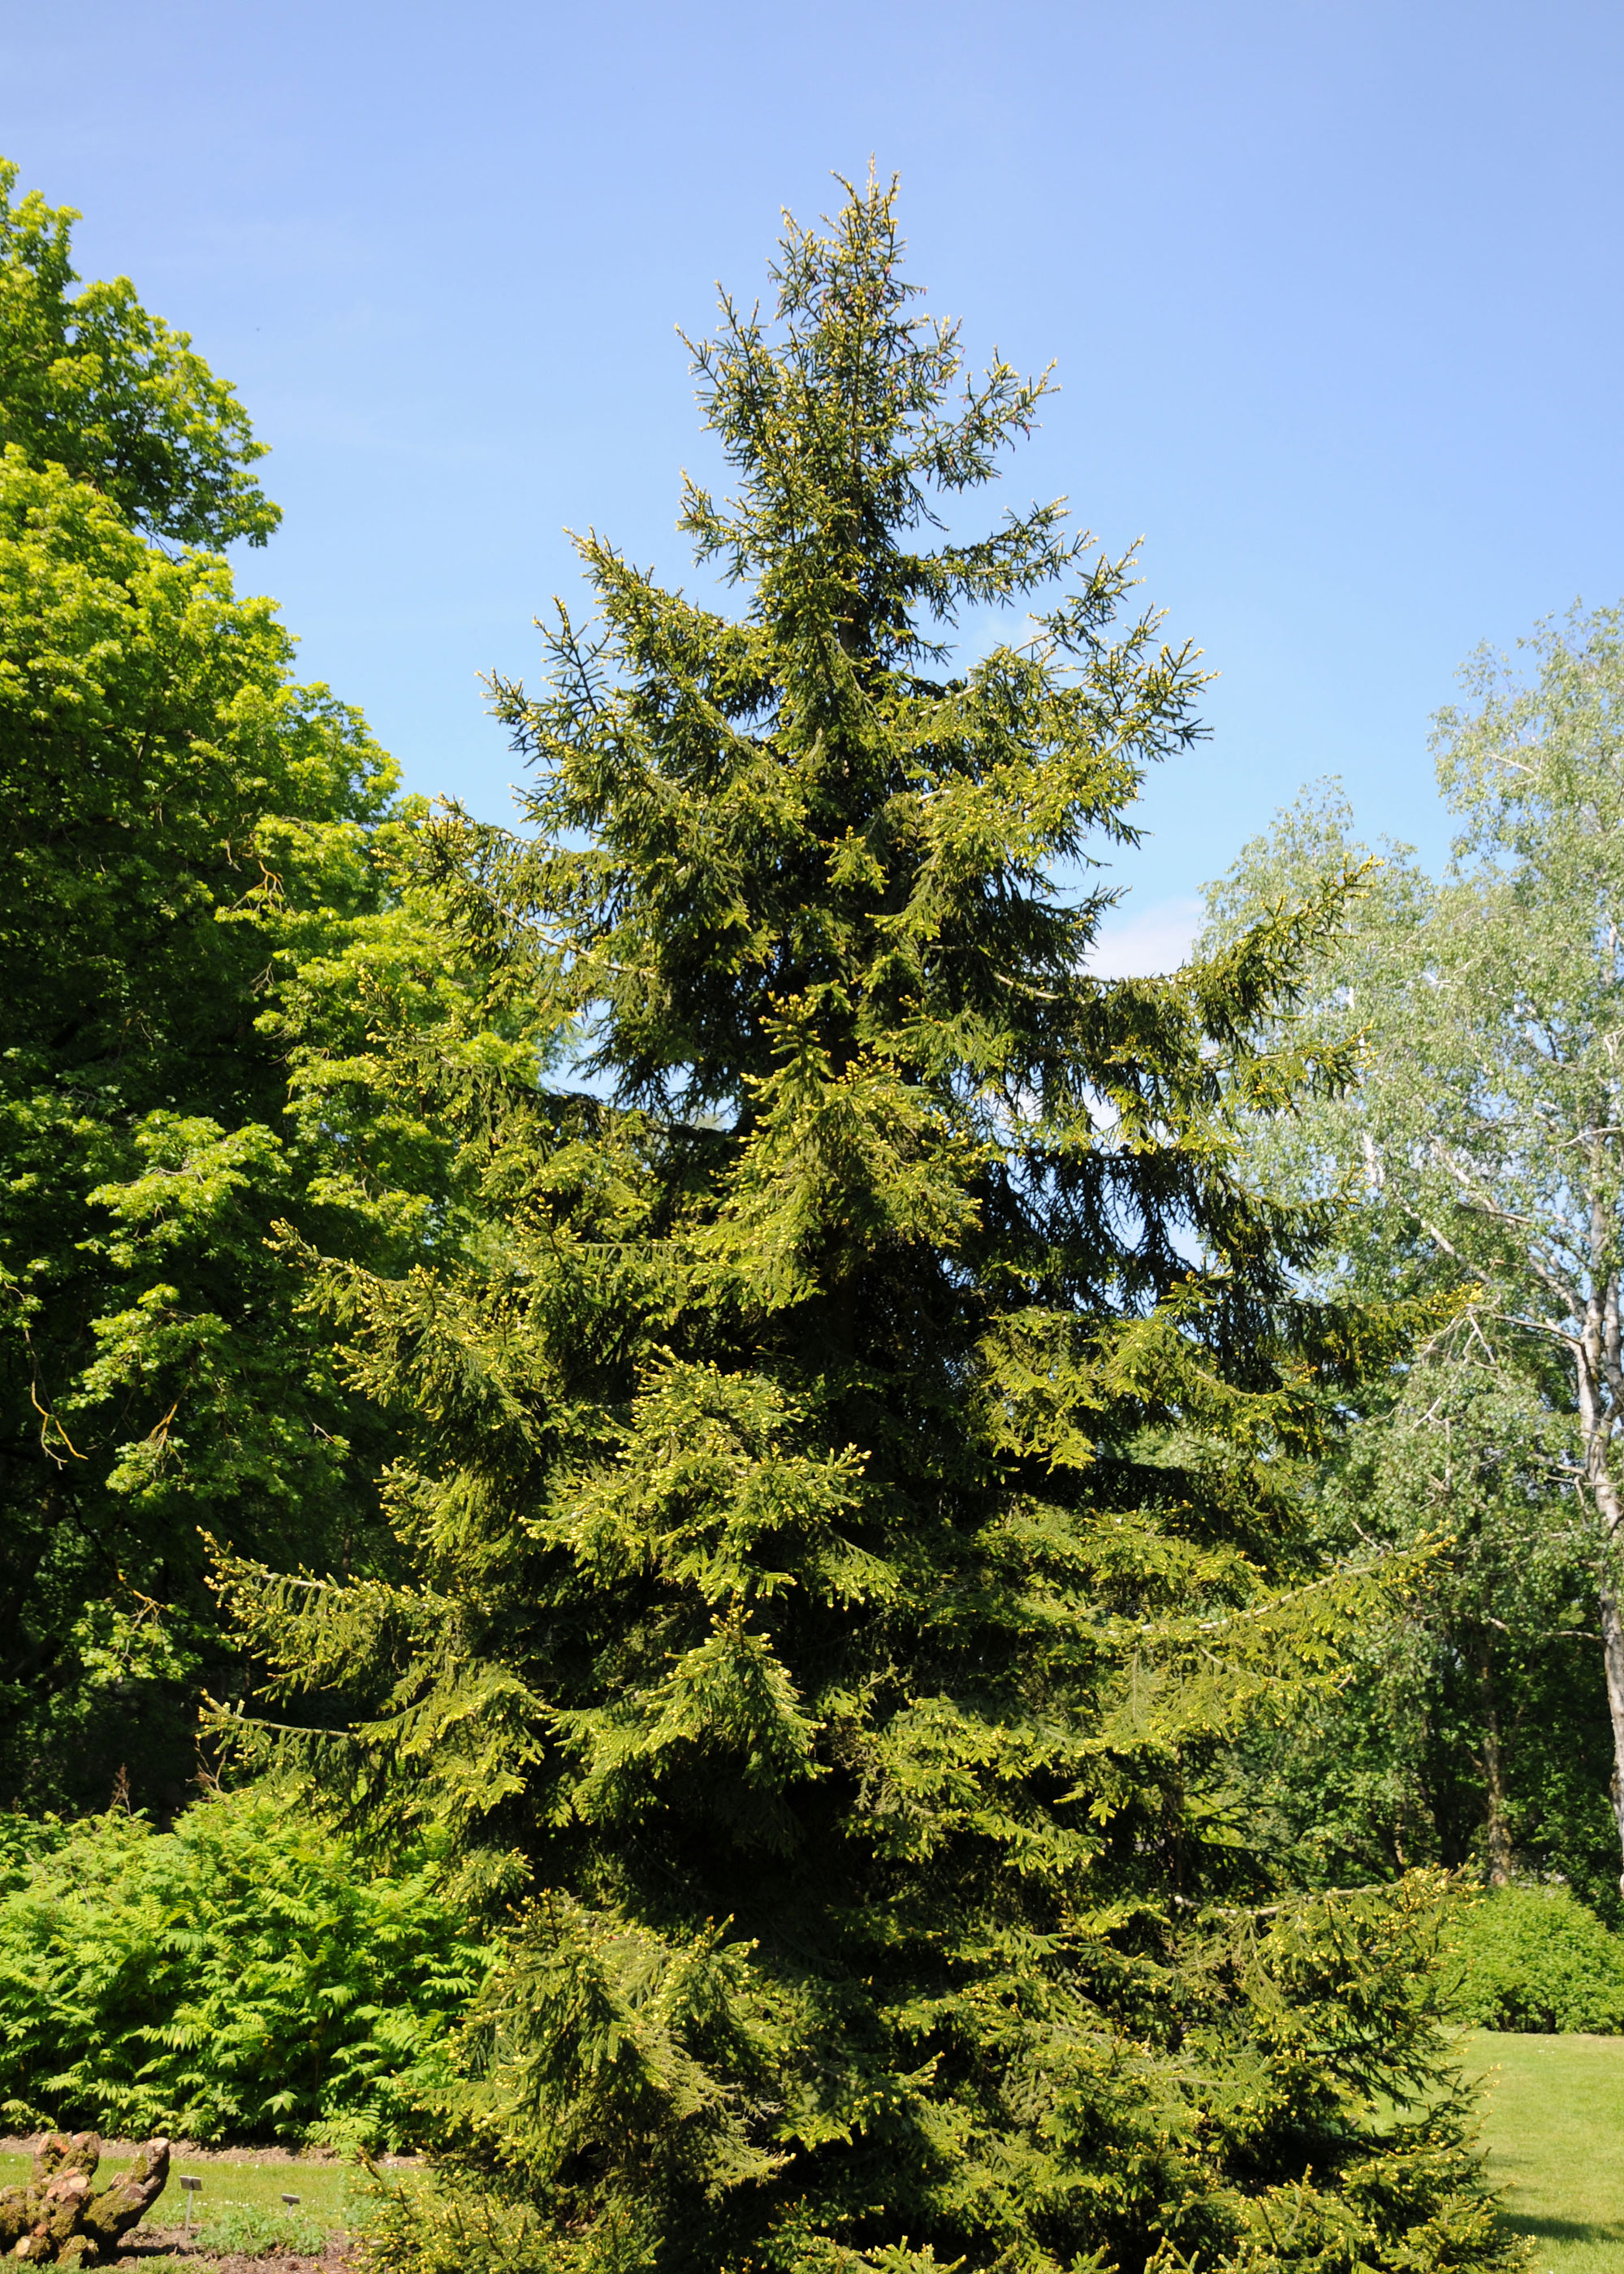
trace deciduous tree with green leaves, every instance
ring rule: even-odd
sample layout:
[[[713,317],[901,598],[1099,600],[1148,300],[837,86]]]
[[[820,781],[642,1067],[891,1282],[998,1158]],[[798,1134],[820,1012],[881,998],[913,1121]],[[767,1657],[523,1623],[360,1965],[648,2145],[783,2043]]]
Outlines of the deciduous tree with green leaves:
[[[1610,1909],[1612,1838],[1605,1799],[1610,1750],[1604,1699],[1590,1675],[1595,1650],[1590,1529],[1568,1486],[1571,1434],[1554,1383],[1517,1363],[1523,1354],[1478,1313],[1469,1312],[1428,1341],[1399,1377],[1370,1382],[1309,1495],[1321,1551],[1331,1555],[1438,1545],[1415,1586],[1358,1636],[1339,1686],[1251,1746],[1259,1815],[1276,1823],[1285,1870],[1309,1885],[1368,1882],[1425,1863],[1474,1872],[1495,1886],[1524,1873],[1559,1876]]]
[[[1340,1178],[1367,1200],[1350,1220],[1344,1254],[1353,1283],[1372,1289],[1451,1288],[1477,1323],[1454,1343],[1470,1393],[1443,1396],[1455,1441],[1414,1439],[1413,1480],[1440,1529],[1474,1531],[1476,1500],[1458,1480],[1495,1472],[1494,1500],[1524,1535],[1503,1603],[1483,1603],[1482,1780],[1490,1869],[1507,1870],[1515,1830],[1500,1820],[1495,1660],[1511,1675],[1519,1653],[1570,1664],[1581,1624],[1589,1625],[1611,1722],[1614,1869],[1624,1841],[1624,1622],[1620,1615],[1619,1438],[1624,1418],[1620,1315],[1624,1135],[1624,619],[1608,608],[1543,625],[1527,644],[1528,674],[1485,650],[1465,672],[1469,702],[1439,714],[1436,740],[1440,786],[1460,825],[1449,869],[1434,885],[1398,847],[1348,930],[1316,963],[1295,1020],[1304,1043],[1333,1047],[1364,1030],[1362,1077],[1342,1100],[1301,1115],[1290,1131],[1257,1130],[1259,1166],[1285,1189],[1323,1190]],[[1284,817],[1273,839],[1252,846],[1214,897],[1214,945],[1271,907],[1314,893],[1357,855],[1345,812],[1322,800]],[[1530,1808],[1523,1826],[1536,1857],[1550,1831]],[[1557,1570],[1537,1612],[1522,1580]],[[1575,1765],[1590,1751],[1581,1717],[1568,1725]],[[1597,1833],[1606,1824],[1599,1786],[1591,1801]]]
[[[395,2267],[703,2270],[1489,2267],[1505,2255],[1440,2060],[1425,1954],[1436,1889],[1297,1900],[1272,1882],[1229,1795],[1236,1736],[1327,1678],[1341,1635],[1389,1583],[1301,1553],[1291,1463],[1316,1442],[1326,1383],[1357,1372],[1390,1330],[1296,1291],[1326,1225],[1315,1204],[1277,1205],[1241,1174],[1231,1118],[1339,1071],[1248,1040],[1319,918],[1268,925],[1177,979],[1104,983],[1086,968],[1101,902],[1090,848],[1126,846],[1140,770],[1195,734],[1196,662],[1124,609],[1132,563],[1090,558],[1054,504],[932,544],[939,505],[985,484],[1045,392],[1001,364],[967,381],[956,332],[916,312],[887,189],[870,183],[822,230],[785,236],[773,320],[725,302],[720,335],[694,349],[707,419],[738,479],[731,501],[688,485],[680,524],[745,604],[736,615],[665,588],[595,535],[581,541],[596,617],[553,622],[547,690],[497,681],[496,704],[538,771],[524,836],[443,820],[433,841],[460,951],[550,1010],[576,1086],[403,1031],[377,1073],[459,1144],[437,1248],[405,1276],[310,1257],[353,1383],[400,1415],[406,1443],[386,1486],[409,1580],[353,1582],[228,1561],[226,1577],[276,1699],[227,1725],[364,1822],[435,1821],[455,1834],[466,1887],[510,1903],[501,1960],[466,2036],[439,2192],[400,2203],[379,2248]],[[961,609],[1031,605],[1015,639],[956,672],[945,650]]]
[[[0,158],[0,445],[15,446],[35,468],[52,463],[108,498],[133,525],[153,539],[218,547],[237,538],[263,546],[281,517],[249,469],[265,452],[231,387],[214,374],[190,341],[143,307],[129,278],[93,282],[76,295],[69,289],[79,281],[70,262],[73,208],[49,207],[37,190],[13,202],[19,169]]]
[[[200,1525],[239,1547],[365,1569],[385,1439],[335,1377],[323,1330],[298,1310],[299,1282],[267,1244],[282,1217],[377,1259],[410,1247],[432,1201],[435,1141],[397,1111],[373,1112],[343,1073],[365,1033],[368,985],[438,1022],[458,989],[408,876],[412,814],[397,802],[395,771],[353,709],[293,676],[293,644],[270,600],[242,598],[222,558],[176,545],[264,534],[276,516],[246,471],[259,453],[229,389],[122,283],[67,297],[69,215],[11,195],[11,169],[0,187],[0,1337],[5,1375],[0,1417],[0,1795],[24,1806],[102,1806],[121,1772],[139,1800],[174,1807],[195,1765],[198,1689],[229,1685],[232,1660],[207,1587]]]

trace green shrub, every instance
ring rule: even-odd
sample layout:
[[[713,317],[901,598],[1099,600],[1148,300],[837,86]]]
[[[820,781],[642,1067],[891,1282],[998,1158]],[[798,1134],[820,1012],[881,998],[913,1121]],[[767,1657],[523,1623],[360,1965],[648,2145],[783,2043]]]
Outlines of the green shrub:
[[[1460,2016],[1473,2027],[1509,2031],[1613,2033],[1624,2029],[1624,1939],[1613,1934],[1565,1886],[1515,1886],[1499,1890],[1465,1912],[1457,1931]]]
[[[485,1975],[486,1956],[437,1893],[429,1858],[420,1854],[390,1874],[363,1866],[348,1845],[265,1789],[252,1789],[198,1803],[166,1834],[122,1811],[11,1839],[0,1888],[0,2105],[13,2125],[87,2126],[128,2135],[409,2147],[420,2134],[422,2098],[444,2075],[446,2032]]]

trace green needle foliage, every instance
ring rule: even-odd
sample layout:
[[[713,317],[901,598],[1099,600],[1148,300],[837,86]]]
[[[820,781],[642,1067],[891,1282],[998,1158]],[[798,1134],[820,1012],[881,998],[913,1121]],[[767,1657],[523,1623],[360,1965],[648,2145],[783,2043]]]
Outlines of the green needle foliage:
[[[715,2274],[718,2269],[1480,2268],[1501,2255],[1438,2061],[1425,1963],[1437,1892],[1280,1901],[1227,1795],[1235,1736],[1328,1677],[1339,1637],[1390,1584],[1298,1553],[1290,1465],[1314,1443],[1327,1383],[1371,1361],[1376,1330],[1296,1298],[1326,1212],[1276,1206],[1239,1176],[1229,1118],[1340,1072],[1246,1042],[1320,916],[1263,929],[1178,979],[1103,983],[1086,966],[1104,892],[1076,879],[1097,844],[1124,846],[1141,769],[1195,734],[1196,664],[1123,611],[1132,564],[1088,559],[1055,504],[927,547],[937,506],[985,483],[1045,391],[1000,364],[965,387],[956,331],[920,320],[901,274],[891,192],[869,184],[823,234],[788,230],[773,324],[725,302],[720,336],[695,349],[708,420],[739,480],[731,502],[688,486],[681,524],[746,601],[732,618],[664,588],[595,536],[581,543],[597,621],[557,618],[545,693],[498,681],[497,705],[538,771],[528,838],[442,823],[436,873],[492,990],[533,990],[590,1078],[573,1091],[403,1030],[375,1079],[433,1107],[460,1149],[436,1251],[404,1276],[314,1263],[355,1383],[401,1415],[409,1447],[386,1482],[410,1583],[346,1584],[227,1567],[285,1728],[237,1723],[357,1812],[449,1828],[469,1886],[514,1894],[498,1969],[465,2033],[441,2194],[390,2215],[384,2263]],[[1061,591],[967,672],[944,652],[959,612],[1026,603]]]

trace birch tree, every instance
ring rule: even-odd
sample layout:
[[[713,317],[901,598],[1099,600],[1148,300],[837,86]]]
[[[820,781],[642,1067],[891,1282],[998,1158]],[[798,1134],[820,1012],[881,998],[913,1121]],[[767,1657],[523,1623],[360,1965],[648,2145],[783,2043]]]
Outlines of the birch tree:
[[[1552,1480],[1586,1515],[1614,1758],[1610,1800],[1624,1850],[1624,1353],[1620,1317],[1624,1165],[1624,618],[1617,609],[1575,612],[1521,642],[1525,670],[1485,649],[1462,672],[1465,700],[1438,714],[1433,743],[1440,788],[1459,825],[1447,873],[1433,885],[1402,848],[1390,848],[1349,932],[1327,958],[1299,1008],[1299,1023],[1329,1036],[1364,1031],[1364,1076],[1349,1097],[1260,1138],[1305,1186],[1324,1189],[1339,1179],[1369,1202],[1349,1228],[1350,1267],[1454,1283],[1484,1329],[1477,1352],[1510,1352],[1567,1418],[1566,1442],[1552,1440]],[[1359,856],[1335,806],[1322,802],[1285,817],[1270,842],[1252,847],[1211,900],[1217,937],[1273,901],[1304,893]]]

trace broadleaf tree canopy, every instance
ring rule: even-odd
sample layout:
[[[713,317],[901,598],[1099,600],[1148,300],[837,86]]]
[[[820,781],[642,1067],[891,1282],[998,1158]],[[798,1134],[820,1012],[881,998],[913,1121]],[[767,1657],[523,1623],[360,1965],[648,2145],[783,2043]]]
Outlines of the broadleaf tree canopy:
[[[70,247],[74,209],[50,207],[37,190],[12,202],[19,169],[0,159],[0,445],[15,446],[35,468],[52,462],[107,496],[141,531],[154,539],[217,547],[239,538],[263,546],[281,517],[248,469],[266,453],[233,389],[192,350],[191,338],[146,311],[128,278],[91,283],[75,296]]]
[[[1365,1201],[1345,1224],[1341,1261],[1350,1286],[1451,1289],[1469,1306],[1473,1324],[1433,1352],[1417,1409],[1451,1416],[1454,1464],[1499,1471],[1524,1533],[1521,1574],[1563,1572],[1558,1594],[1509,1628],[1515,1587],[1477,1625],[1487,1847],[1501,1876],[1515,1854],[1595,1890],[1624,1860],[1624,1624],[1619,1560],[1624,1537],[1624,615],[1606,607],[1541,625],[1523,645],[1528,671],[1485,649],[1462,673],[1468,700],[1439,714],[1435,740],[1440,788],[1458,826],[1447,870],[1434,882],[1398,847],[1344,933],[1312,960],[1294,1025],[1328,1050],[1365,1032],[1361,1080],[1342,1096],[1248,1139],[1277,1189],[1317,1190],[1344,1178]],[[1214,943],[1237,935],[1264,910],[1316,894],[1359,853],[1344,802],[1334,794],[1302,802],[1249,847],[1213,896]],[[1577,1806],[1560,1804],[1549,1774],[1535,1774],[1511,1804],[1497,1795],[1496,1691],[1538,1697],[1530,1651],[1570,1702],[1584,1657],[1600,1657],[1591,1698],[1606,1708],[1610,1773],[1596,1774],[1588,1713],[1570,1704],[1562,1750],[1595,1781]],[[1438,1521],[1456,1524],[1461,1495],[1437,1490]],[[1601,1648],[1581,1652],[1588,1593]],[[1457,1386],[1442,1394],[1436,1374],[1447,1357]],[[1444,1473],[1442,1439],[1427,1467]]]
[[[300,1282],[267,1244],[273,1223],[289,1217],[357,1254],[412,1253],[433,1201],[439,1141],[415,1119],[361,1095],[344,1072],[366,1034],[368,988],[381,989],[401,1015],[443,1026],[459,1000],[455,968],[424,930],[402,862],[413,832],[391,764],[351,707],[293,675],[294,643],[270,600],[243,596],[218,554],[180,548],[267,531],[274,518],[246,471],[259,453],[232,392],[121,284],[68,297],[67,222],[32,193],[0,214],[0,1344],[5,1371],[0,1427],[0,1794],[34,1808],[103,1806],[116,1781],[136,1803],[177,1807],[196,1767],[198,1690],[229,1689],[234,1662],[205,1581],[204,1526],[234,1547],[365,1570],[376,1532],[377,1419],[341,1389],[324,1329],[299,1310]]]

